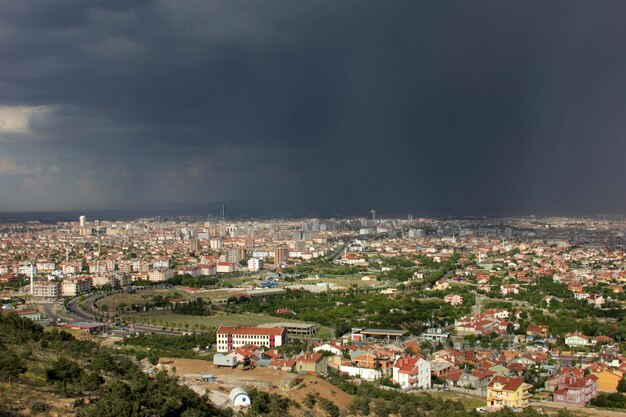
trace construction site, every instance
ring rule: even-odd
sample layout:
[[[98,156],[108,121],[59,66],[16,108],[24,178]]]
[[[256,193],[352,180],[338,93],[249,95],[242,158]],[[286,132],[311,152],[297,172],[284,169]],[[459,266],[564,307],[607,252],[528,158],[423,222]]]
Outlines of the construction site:
[[[341,409],[346,410],[347,405],[352,401],[352,397],[321,378],[307,374],[300,375],[264,367],[256,367],[252,364],[239,364],[236,368],[226,367],[218,367],[210,362],[196,359],[162,358],[157,367],[177,376],[187,386],[201,395],[208,394],[209,399],[220,408],[234,408],[229,399],[229,395],[232,390],[239,387],[245,389],[254,389],[287,396],[294,401],[301,404],[306,396],[310,394],[325,398],[331,401]]]

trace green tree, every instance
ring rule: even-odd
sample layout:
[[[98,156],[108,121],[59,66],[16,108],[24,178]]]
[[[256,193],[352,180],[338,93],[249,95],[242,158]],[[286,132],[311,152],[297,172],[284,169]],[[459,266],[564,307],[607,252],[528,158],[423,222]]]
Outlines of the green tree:
[[[617,391],[622,393],[626,392],[626,377],[623,377],[619,382],[617,386]]]
[[[157,365],[159,361],[159,357],[156,353],[152,352],[148,357],[149,362],[153,365],[155,366]]]
[[[61,383],[63,387],[63,391],[67,394],[67,387],[68,383],[72,383],[80,379],[83,374],[83,371],[77,363],[64,357],[61,357],[52,363],[52,366],[46,370],[46,379],[51,382],[56,382]]]
[[[23,360],[18,357],[14,352],[3,352],[0,356],[0,377],[3,379],[8,381],[10,386],[13,379],[16,378],[27,370]]]
[[[364,416],[368,416],[370,412],[369,399],[361,397],[355,397],[353,401],[348,405],[348,409],[352,414],[356,414]]]

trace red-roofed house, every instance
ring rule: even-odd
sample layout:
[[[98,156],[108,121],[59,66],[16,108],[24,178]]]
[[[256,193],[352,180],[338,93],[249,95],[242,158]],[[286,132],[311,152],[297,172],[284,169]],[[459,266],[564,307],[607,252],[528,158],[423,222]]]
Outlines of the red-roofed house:
[[[217,332],[217,352],[230,352],[237,348],[248,345],[266,346],[271,349],[285,344],[287,340],[287,330],[283,327],[271,328],[249,327],[229,327],[221,326]]]
[[[578,372],[571,372],[571,368],[563,368],[557,377],[558,383],[554,395],[554,402],[561,403],[583,405],[587,403],[597,396],[597,382],[598,378],[592,374],[586,376]]]
[[[304,353],[296,359],[295,364],[295,369],[300,372],[305,372],[313,374],[326,374],[327,372],[328,360],[326,356],[320,353]]]
[[[487,387],[487,405],[489,409],[498,410],[506,407],[513,408],[526,408],[529,404],[528,400],[531,396],[529,390],[533,387],[524,382],[523,378],[495,376],[489,383]]]
[[[393,367],[393,381],[401,386],[404,390],[413,389],[431,389],[431,367],[430,363],[420,356],[412,357],[407,357],[403,355],[403,356],[397,359]]]

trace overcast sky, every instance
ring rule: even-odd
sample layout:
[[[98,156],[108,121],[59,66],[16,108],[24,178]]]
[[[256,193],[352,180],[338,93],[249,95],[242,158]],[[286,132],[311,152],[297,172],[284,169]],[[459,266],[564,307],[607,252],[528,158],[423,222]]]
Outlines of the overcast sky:
[[[145,207],[168,202],[195,204],[227,200],[261,202],[277,212],[366,214],[374,207],[381,213],[450,214],[569,213],[626,213],[626,29],[626,1],[372,1],[172,0],[168,1],[0,0],[0,211]]]

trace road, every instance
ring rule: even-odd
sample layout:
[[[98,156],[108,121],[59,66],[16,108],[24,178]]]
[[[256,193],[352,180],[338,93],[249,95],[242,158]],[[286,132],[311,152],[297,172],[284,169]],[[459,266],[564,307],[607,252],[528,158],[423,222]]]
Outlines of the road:
[[[74,316],[84,321],[93,321],[94,319],[92,314],[93,308],[93,304],[97,295],[83,299],[83,307],[80,306],[79,298],[74,298],[68,302],[68,310],[70,310]]]
[[[81,320],[67,311],[61,302],[47,302],[43,303],[38,303],[34,306],[46,317],[50,319],[54,322],[62,322],[73,323]]]
[[[334,261],[341,255],[345,248],[346,248],[347,244],[344,243],[344,244],[339,245],[335,250],[329,257],[329,262],[333,262]]]

